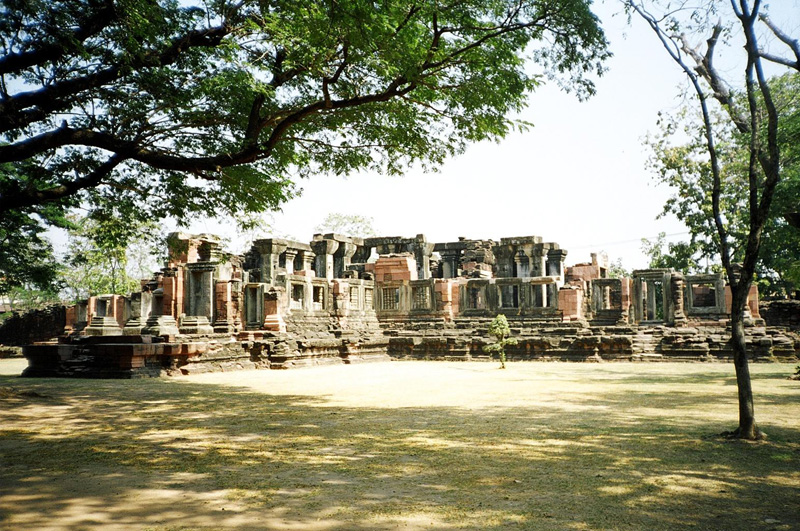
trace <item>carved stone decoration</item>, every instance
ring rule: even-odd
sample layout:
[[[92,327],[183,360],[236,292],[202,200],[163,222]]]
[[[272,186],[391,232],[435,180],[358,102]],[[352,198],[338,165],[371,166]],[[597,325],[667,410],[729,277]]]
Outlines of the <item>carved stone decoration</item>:
[[[677,327],[686,326],[687,321],[688,321],[685,310],[684,291],[685,285],[684,276],[681,274],[676,272],[671,275],[671,284],[672,290],[671,294],[672,298],[672,324]]]

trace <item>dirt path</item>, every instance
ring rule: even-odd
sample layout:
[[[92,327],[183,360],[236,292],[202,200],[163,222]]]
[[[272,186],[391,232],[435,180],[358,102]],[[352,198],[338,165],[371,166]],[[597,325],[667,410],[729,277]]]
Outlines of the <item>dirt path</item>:
[[[19,379],[24,360],[0,360],[0,529],[98,530],[285,529],[331,530],[404,529],[670,529],[692,527],[711,529],[800,529],[800,445],[796,419],[800,417],[800,386],[784,377],[794,370],[790,365],[755,365],[753,371],[759,417],[772,440],[760,445],[730,444],[709,436],[735,420],[735,390],[731,366],[724,364],[627,364],[512,363],[503,371],[495,363],[393,362],[280,371],[214,373],[174,379],[121,381]]]

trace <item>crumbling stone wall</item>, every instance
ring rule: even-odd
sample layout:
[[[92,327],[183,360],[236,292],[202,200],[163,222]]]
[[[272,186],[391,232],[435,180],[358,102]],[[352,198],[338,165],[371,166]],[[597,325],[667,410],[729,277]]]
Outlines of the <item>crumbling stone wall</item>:
[[[55,305],[39,310],[31,310],[24,314],[15,314],[4,321],[0,328],[0,345],[21,346],[41,341],[45,341],[63,334],[66,323],[66,307],[61,305]]]
[[[759,306],[760,314],[768,326],[777,326],[788,327],[794,330],[800,330],[800,300],[777,300],[773,301],[762,301]]]

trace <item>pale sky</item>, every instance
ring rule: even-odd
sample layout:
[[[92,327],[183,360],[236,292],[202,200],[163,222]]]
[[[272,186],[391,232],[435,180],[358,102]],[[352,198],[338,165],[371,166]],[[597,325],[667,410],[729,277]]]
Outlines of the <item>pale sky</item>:
[[[285,204],[282,212],[274,214],[274,234],[308,241],[328,213],[337,212],[371,217],[379,235],[411,237],[422,232],[432,242],[454,241],[461,237],[498,240],[502,237],[537,235],[568,250],[567,265],[588,261],[592,252],[606,251],[612,261],[620,259],[627,270],[647,267],[647,260],[641,251],[641,238],[655,238],[660,231],[672,236],[667,240],[680,240],[687,229],[673,217],[656,219],[671,191],[657,184],[644,165],[648,154],[641,141],[648,132],[655,132],[658,112],[678,109],[681,93],[689,89],[680,70],[669,58],[650,29],[637,19],[629,27],[624,16],[611,16],[618,7],[615,1],[595,6],[615,56],[607,63],[608,72],[596,82],[597,94],[584,103],[550,83],[530,96],[530,105],[520,118],[535,123],[533,130],[509,136],[498,144],[482,143],[470,146],[463,155],[448,160],[437,173],[424,173],[412,168],[401,178],[366,173],[343,178],[321,175],[302,181],[303,195]],[[212,220],[192,224],[189,231],[222,234],[231,239],[231,250],[241,252],[244,243],[232,227]],[[800,14],[799,0],[784,0],[772,3]]]

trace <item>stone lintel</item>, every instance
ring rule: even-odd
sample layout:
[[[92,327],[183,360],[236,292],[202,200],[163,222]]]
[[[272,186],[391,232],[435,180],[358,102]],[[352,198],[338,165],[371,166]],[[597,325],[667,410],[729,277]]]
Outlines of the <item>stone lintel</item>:
[[[518,237],[514,237],[500,238],[500,245],[509,245],[516,246],[528,244],[538,244],[542,242],[542,236],[522,236]]]
[[[433,251],[444,254],[447,253],[447,254],[456,253],[464,250],[468,247],[466,241],[461,241],[457,242],[435,243]]]
[[[193,263],[186,264],[186,268],[191,272],[200,272],[215,271],[220,262],[195,262]]]

